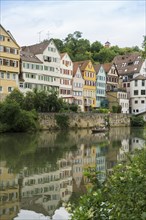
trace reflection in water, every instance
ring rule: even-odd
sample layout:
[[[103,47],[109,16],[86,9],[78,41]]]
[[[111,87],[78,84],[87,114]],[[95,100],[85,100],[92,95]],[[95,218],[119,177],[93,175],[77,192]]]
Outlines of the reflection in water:
[[[110,174],[114,165],[119,161],[126,160],[126,153],[131,152],[136,148],[143,148],[146,144],[146,132],[141,129],[131,131],[130,128],[111,128],[108,133],[91,134],[91,130],[71,131],[67,133],[59,132],[44,132],[36,134],[5,134],[0,136],[0,199],[1,203],[0,210],[0,218],[4,220],[9,220],[13,219],[18,220],[23,219],[19,216],[23,215],[24,220],[29,213],[39,213],[38,215],[48,219],[55,218],[56,215],[55,210],[61,210],[62,203],[72,200],[86,192],[86,188],[88,185],[88,179],[84,177],[83,172],[86,167],[96,167],[97,171],[102,172],[97,176],[102,183],[105,179],[107,174]]]

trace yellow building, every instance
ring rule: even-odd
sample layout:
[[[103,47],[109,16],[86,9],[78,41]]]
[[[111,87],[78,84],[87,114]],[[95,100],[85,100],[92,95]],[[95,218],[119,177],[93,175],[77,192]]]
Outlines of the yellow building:
[[[81,70],[84,81],[83,92],[84,106],[84,110],[87,111],[91,108],[89,107],[96,107],[96,72],[91,61],[89,60],[85,60],[87,61],[83,61],[77,62],[80,69]]]
[[[20,70],[20,48],[10,32],[5,30],[1,24],[0,27],[0,100],[3,100],[7,94],[8,95],[14,88],[18,88],[18,77]]]
[[[16,217],[20,209],[19,198],[20,196],[19,191],[18,176],[12,172],[13,171],[6,166],[6,161],[1,161],[0,164],[0,219],[3,220],[11,220],[15,218],[13,217]]]

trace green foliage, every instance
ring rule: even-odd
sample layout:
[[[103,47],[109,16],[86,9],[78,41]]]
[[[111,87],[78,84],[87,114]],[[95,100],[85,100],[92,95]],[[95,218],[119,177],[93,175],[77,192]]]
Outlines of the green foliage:
[[[146,35],[142,37],[145,39],[143,39],[142,48],[143,48],[142,55],[145,60],[146,57]]]
[[[21,109],[19,104],[14,101],[15,102],[8,102],[8,100],[1,104],[0,113],[0,132],[13,131],[17,131],[22,132],[36,129],[37,127],[37,116],[35,111],[28,111],[30,112]]]
[[[7,96],[5,101],[8,103],[10,102],[14,102],[18,103],[21,108],[23,106],[24,98],[23,93],[22,93],[17,89],[15,89]]]
[[[63,129],[67,129],[69,126],[69,116],[64,114],[57,114],[56,116],[55,114],[55,119],[57,124],[59,127],[59,128]]]
[[[19,114],[18,114],[15,122],[12,128],[15,132],[24,132],[32,130],[37,130],[37,125],[36,120],[37,122],[37,117],[36,112],[32,111],[29,111],[21,110]]]
[[[141,54],[141,51],[138,46],[131,47],[120,48],[116,45],[109,48],[105,48],[99,41],[96,41],[92,43],[87,39],[82,38],[82,34],[80,31],[76,31],[72,34],[68,34],[66,38],[63,40],[58,39],[54,39],[54,41],[57,47],[61,53],[63,52],[67,52],[70,56],[73,62],[74,61],[79,61],[86,60],[90,59],[93,63],[102,63],[111,62],[116,55],[123,55],[129,53],[136,52],[140,52]]]
[[[112,106],[112,112],[115,113],[121,113],[121,111],[122,107],[119,105],[117,106]]]
[[[71,208],[72,216],[72,220],[78,220],[82,219],[91,220],[128,220],[145,220],[146,218],[146,202],[145,204],[146,198],[146,149],[141,149],[143,150],[136,151],[134,157],[127,154],[127,163],[123,164],[118,164],[113,170],[113,174],[107,178],[107,180],[102,185],[98,184],[98,181],[96,177],[97,173],[93,171],[93,175],[91,177],[91,181],[93,178],[93,185],[84,196],[81,197],[78,205],[72,204]],[[92,172],[90,169],[90,176],[88,173],[89,179]]]
[[[98,109],[93,110],[93,112],[102,113],[108,113],[109,111],[109,109],[100,108]]]
[[[145,123],[143,117],[144,116],[132,116],[131,119],[131,126],[143,127]]]

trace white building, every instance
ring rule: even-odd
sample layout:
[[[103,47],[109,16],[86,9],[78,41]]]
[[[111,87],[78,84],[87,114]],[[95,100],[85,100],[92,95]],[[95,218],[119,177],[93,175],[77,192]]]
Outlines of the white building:
[[[133,114],[137,114],[142,113],[146,111],[146,77],[143,76],[143,75],[139,75],[137,76],[131,80],[130,85],[130,95],[131,109],[131,113]]]
[[[20,87],[25,89],[26,88],[32,89],[36,87],[40,89],[59,92],[60,82],[60,53],[59,53],[53,40],[48,40],[50,41],[45,41],[35,45],[27,46],[21,48],[22,61],[21,72],[21,77],[24,81],[23,85],[21,81],[20,86]],[[29,59],[28,61],[28,57],[29,55]]]
[[[128,95],[126,91],[118,91],[117,95],[119,100],[119,104],[122,108],[121,111],[123,113],[129,113],[129,102]]]
[[[81,111],[84,111],[84,105],[83,92],[84,80],[79,66],[77,62],[74,62],[73,65],[73,79],[72,86],[74,101],[74,103],[78,105]]]
[[[63,53],[61,54],[60,67],[60,84],[59,97],[62,97],[66,102],[71,103],[73,102],[72,91],[72,86],[73,70],[73,64],[68,54],[67,53]]]

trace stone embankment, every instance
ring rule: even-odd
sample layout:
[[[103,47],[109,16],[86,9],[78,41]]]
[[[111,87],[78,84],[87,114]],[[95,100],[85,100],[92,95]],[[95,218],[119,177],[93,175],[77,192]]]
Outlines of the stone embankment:
[[[90,113],[64,113],[67,114],[69,117],[69,127],[72,128],[80,128],[78,129],[87,128],[91,128],[97,126],[102,126],[119,127],[126,127],[130,126],[130,115],[128,114],[108,114]],[[43,130],[52,130],[57,128],[58,127],[55,119],[55,115],[58,113],[40,113],[39,116],[40,129]]]

